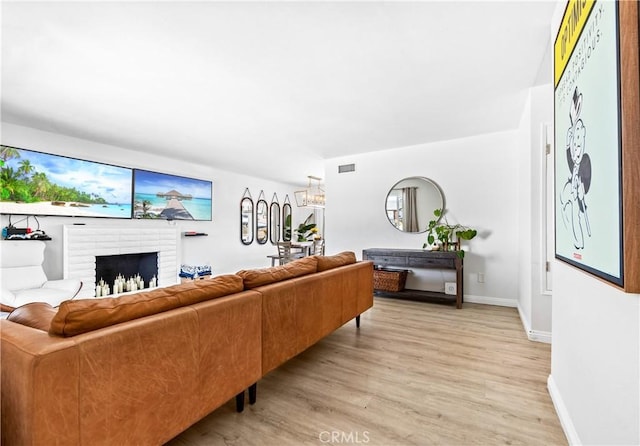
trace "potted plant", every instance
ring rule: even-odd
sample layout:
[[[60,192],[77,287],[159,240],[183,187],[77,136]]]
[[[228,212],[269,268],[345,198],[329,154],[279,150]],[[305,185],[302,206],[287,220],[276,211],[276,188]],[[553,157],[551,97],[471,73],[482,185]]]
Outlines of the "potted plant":
[[[443,250],[448,251],[456,251],[459,257],[463,259],[465,252],[460,247],[460,240],[472,240],[477,234],[477,230],[460,224],[449,224],[444,214],[443,209],[435,209],[433,213],[436,218],[430,221],[427,230],[427,243],[423,243],[423,248],[433,245],[436,241],[440,242]],[[441,217],[445,221],[441,222]]]
[[[303,242],[312,240],[318,231],[316,223],[309,223],[314,214],[311,214],[304,222],[300,224],[296,230],[297,238],[297,242]]]

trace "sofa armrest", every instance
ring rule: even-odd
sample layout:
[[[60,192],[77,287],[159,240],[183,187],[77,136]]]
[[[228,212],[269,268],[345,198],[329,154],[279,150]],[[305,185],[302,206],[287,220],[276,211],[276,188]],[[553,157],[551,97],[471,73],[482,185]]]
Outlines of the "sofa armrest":
[[[78,350],[76,344],[71,340],[49,336],[46,332],[6,320],[0,320],[2,361],[1,374],[2,397],[1,402],[1,444],[80,444],[77,416],[79,410],[78,385],[79,367]],[[34,410],[46,406],[52,406],[55,410]],[[55,401],[55,405],[51,405],[51,401]]]
[[[8,289],[3,286],[0,290],[0,304],[4,310],[1,311],[10,311],[14,308],[14,304],[16,297],[14,293]]]
[[[43,284],[42,288],[54,289],[66,291],[70,294],[68,299],[74,298],[80,290],[82,286],[82,281],[75,279],[61,279],[59,280],[49,280]]]

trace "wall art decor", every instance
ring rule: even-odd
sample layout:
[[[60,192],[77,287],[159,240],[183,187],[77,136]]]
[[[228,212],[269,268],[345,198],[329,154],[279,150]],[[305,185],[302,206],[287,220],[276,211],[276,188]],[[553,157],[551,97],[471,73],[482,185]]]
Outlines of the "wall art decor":
[[[134,190],[134,201],[133,212],[134,218],[143,219],[188,220],[201,220],[208,221],[212,220],[212,202],[213,186],[211,181],[190,178],[174,175],[143,170],[135,169],[133,186]]]
[[[629,184],[633,164],[623,162],[638,141],[637,130],[638,72],[637,21],[624,21],[621,27],[623,2],[569,0],[554,45],[555,171],[555,222],[556,258],[629,291],[640,288],[640,281],[630,273],[638,270],[638,243],[629,233],[632,227],[637,228],[638,210],[625,209],[624,196],[631,192]],[[621,45],[622,36],[626,34],[620,30],[635,32],[635,44]],[[628,86],[628,62],[635,65],[635,85]],[[629,94],[636,106],[625,104],[622,98]],[[635,134],[624,131],[625,127],[632,126],[635,118]]]
[[[45,216],[101,217],[131,219],[132,213],[132,169],[128,168],[20,148],[1,145],[0,150],[0,171],[1,179],[0,200],[0,213]]]

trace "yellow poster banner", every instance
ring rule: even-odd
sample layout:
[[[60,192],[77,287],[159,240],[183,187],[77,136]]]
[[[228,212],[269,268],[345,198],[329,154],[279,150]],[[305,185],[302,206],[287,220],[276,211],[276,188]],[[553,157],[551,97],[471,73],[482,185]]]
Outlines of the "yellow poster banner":
[[[569,0],[554,45],[554,86],[557,87],[582,30],[596,1],[594,0]]]

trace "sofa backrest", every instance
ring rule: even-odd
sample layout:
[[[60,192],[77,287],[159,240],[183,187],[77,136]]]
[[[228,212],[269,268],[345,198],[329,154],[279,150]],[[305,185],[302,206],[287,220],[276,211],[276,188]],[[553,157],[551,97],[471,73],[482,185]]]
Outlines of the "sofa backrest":
[[[295,260],[286,264],[268,268],[244,270],[235,273],[243,279],[245,289],[253,289],[262,286],[307,275],[318,272],[324,271],[346,265],[356,263],[356,258],[355,253],[347,251],[331,256],[310,256]]]
[[[343,266],[350,264],[356,263],[356,257],[354,252],[350,251],[345,251],[338,254],[329,256],[315,256],[318,262],[318,272],[320,272]]]
[[[309,256],[292,261],[283,265],[268,268],[245,270],[238,271],[236,274],[243,279],[244,289],[252,289],[261,286],[294,278],[317,272],[317,259],[313,256]]]
[[[114,298],[68,300],[62,303],[52,321],[49,330],[50,334],[60,336],[73,336],[131,320],[212,299],[225,296],[243,291],[243,283],[241,278],[235,275],[222,275],[211,279],[201,280]]]

